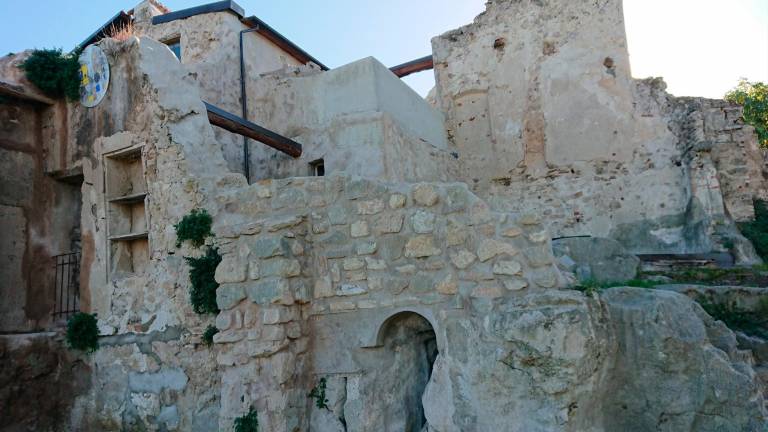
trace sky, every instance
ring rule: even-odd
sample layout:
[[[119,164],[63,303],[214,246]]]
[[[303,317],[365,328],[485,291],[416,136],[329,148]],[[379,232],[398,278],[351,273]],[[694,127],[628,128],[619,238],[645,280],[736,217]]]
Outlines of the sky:
[[[623,0],[632,72],[634,77],[664,76],[670,92],[678,96],[700,96],[720,98],[743,77],[751,80],[768,82],[768,0]],[[431,54],[431,37],[471,22],[484,8],[484,0],[236,0],[251,15],[256,15],[331,68],[373,55],[388,67]],[[0,0],[0,53],[17,52],[27,48],[59,47],[69,50],[107,21],[120,9],[128,10],[140,0],[35,0],[28,2],[13,0]],[[432,71],[407,76],[406,82],[424,96],[434,84]],[[160,0],[173,10],[195,6],[212,0]]]

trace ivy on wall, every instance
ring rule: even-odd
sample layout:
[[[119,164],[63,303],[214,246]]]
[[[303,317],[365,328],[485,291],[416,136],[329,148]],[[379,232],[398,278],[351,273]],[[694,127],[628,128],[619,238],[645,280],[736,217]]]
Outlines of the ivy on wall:
[[[95,351],[99,348],[97,319],[95,314],[89,314],[80,312],[72,316],[67,323],[67,330],[65,338],[69,347],[78,350],[84,351],[90,353]]]
[[[219,285],[215,280],[215,271],[222,258],[217,249],[208,245],[205,255],[198,257],[184,257],[185,260],[190,267],[190,300],[194,311],[199,314],[215,314],[219,312],[216,300],[216,291]],[[190,241],[193,247],[199,248],[205,244],[205,240],[213,235],[211,231],[212,223],[212,217],[204,210],[195,209],[189,214],[183,217],[181,221],[174,226],[176,231],[177,239],[176,244],[178,248],[185,241]]]

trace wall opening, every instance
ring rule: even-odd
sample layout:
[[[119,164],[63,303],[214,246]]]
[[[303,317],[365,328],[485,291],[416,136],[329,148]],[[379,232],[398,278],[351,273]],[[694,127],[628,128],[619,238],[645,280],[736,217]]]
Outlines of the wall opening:
[[[309,163],[309,171],[310,176],[324,176],[325,174],[324,159],[319,159]]]
[[[380,332],[383,343],[382,350],[388,364],[387,371],[379,376],[376,384],[384,394],[388,394],[388,400],[381,406],[384,411],[382,417],[387,419],[386,431],[421,432],[427,423],[422,402],[423,395],[430,380],[435,360],[438,354],[438,350],[435,331],[427,319],[415,312],[403,312],[393,316],[384,323]]]

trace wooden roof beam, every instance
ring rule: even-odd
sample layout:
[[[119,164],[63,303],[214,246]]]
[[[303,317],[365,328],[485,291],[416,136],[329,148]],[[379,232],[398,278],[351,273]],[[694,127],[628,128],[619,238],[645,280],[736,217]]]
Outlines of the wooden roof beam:
[[[390,68],[393,73],[400,78],[402,78],[408,75],[419,72],[432,69],[434,68],[434,61],[432,55],[430,55]]]
[[[302,145],[288,138],[260,126],[208,103],[204,101],[207,111],[208,118],[211,124],[240,135],[255,140],[295,158],[301,157],[302,151]]]

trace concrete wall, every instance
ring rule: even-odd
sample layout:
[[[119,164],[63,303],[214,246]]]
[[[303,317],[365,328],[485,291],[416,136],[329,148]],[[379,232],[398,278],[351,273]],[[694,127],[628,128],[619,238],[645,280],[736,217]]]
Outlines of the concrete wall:
[[[266,179],[308,175],[309,163],[320,159],[324,160],[326,173],[344,172],[394,181],[445,180],[455,177],[456,159],[448,152],[441,114],[433,109],[411,89],[374,58],[366,58],[330,71],[318,74],[298,69],[291,69],[249,80],[249,96],[250,118],[266,127],[302,143],[304,151],[300,159],[290,158],[264,146],[252,146],[253,175],[255,179]]]

